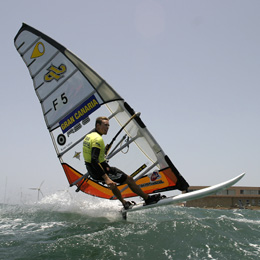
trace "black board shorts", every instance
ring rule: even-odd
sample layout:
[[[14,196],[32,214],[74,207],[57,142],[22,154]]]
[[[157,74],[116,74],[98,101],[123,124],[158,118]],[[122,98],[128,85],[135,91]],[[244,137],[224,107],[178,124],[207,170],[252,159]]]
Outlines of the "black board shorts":
[[[126,174],[122,171],[119,169],[115,167],[110,167],[110,171],[106,173],[111,180],[117,183],[122,184],[127,180],[127,174]],[[105,183],[103,178],[97,178],[99,177],[95,175],[95,171],[94,170],[91,166],[90,164],[86,163],[86,167],[92,179],[96,181]]]

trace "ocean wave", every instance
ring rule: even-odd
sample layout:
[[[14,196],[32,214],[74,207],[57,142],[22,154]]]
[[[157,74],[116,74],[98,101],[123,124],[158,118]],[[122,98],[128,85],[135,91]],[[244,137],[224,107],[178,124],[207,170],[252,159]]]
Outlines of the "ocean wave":
[[[223,259],[258,259],[260,255],[259,220],[260,212],[247,210],[216,210],[168,206],[155,208],[129,213],[127,222],[123,220],[119,211],[121,207],[119,202],[81,196],[64,191],[52,194],[44,198],[37,203],[31,203],[19,205],[0,205],[0,253],[3,259],[133,259]]]

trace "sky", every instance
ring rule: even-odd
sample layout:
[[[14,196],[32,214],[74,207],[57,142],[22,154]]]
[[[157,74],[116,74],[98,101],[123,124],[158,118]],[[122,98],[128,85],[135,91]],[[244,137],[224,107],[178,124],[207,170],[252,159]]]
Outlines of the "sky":
[[[236,185],[243,186],[260,186],[260,122],[259,118],[260,104],[259,100],[260,92],[260,18],[259,14],[260,2],[256,0],[247,1],[235,0],[199,0],[195,1],[171,0],[133,0],[129,1],[115,0],[36,1],[29,0],[17,1],[11,0],[1,3],[0,18],[1,48],[0,47],[1,95],[0,111],[1,119],[1,143],[0,202],[15,202],[20,200],[22,195],[28,198],[36,198],[36,192],[28,189],[39,186],[43,180],[42,192],[46,194],[61,190],[68,189],[68,183],[56,154],[42,114],[41,107],[35,94],[32,81],[25,65],[14,46],[14,38],[23,22],[41,31],[56,40],[74,53],[90,66],[116,90],[135,110],[141,112],[141,116],[147,127],[180,172],[191,185],[213,185],[234,177],[245,171],[245,177]],[[74,193],[74,187],[68,190]]]

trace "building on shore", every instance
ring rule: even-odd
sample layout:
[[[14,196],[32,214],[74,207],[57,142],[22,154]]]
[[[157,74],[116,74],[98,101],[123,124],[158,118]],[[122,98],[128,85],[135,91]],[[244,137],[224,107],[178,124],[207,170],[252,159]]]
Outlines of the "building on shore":
[[[213,208],[245,208],[260,209],[260,187],[248,187],[234,186],[227,189],[218,192],[214,195],[186,202],[185,206],[190,207]],[[190,186],[189,189],[191,191],[199,190],[208,186]]]

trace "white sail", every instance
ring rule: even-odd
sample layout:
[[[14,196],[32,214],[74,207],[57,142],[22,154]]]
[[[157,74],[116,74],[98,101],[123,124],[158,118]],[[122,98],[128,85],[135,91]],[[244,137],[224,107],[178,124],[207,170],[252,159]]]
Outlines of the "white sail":
[[[106,116],[110,118],[111,129],[109,133],[111,139],[118,131],[135,113],[128,103],[92,69],[64,47],[46,35],[27,25],[23,24],[15,38],[15,46],[28,68],[33,81],[35,91],[41,104],[46,124],[49,131],[58,157],[62,165],[70,185],[80,178],[86,171],[82,155],[82,142],[86,134],[93,130],[96,117],[101,116]],[[170,190],[175,189],[186,190],[189,185],[179,173],[148,130],[140,117],[136,117],[126,125],[106,158],[113,164],[135,178],[146,193]],[[101,184],[93,181],[83,179],[76,185],[84,192],[96,196],[107,198],[113,197],[111,191]],[[124,197],[136,196],[126,187],[122,185],[121,189]]]

